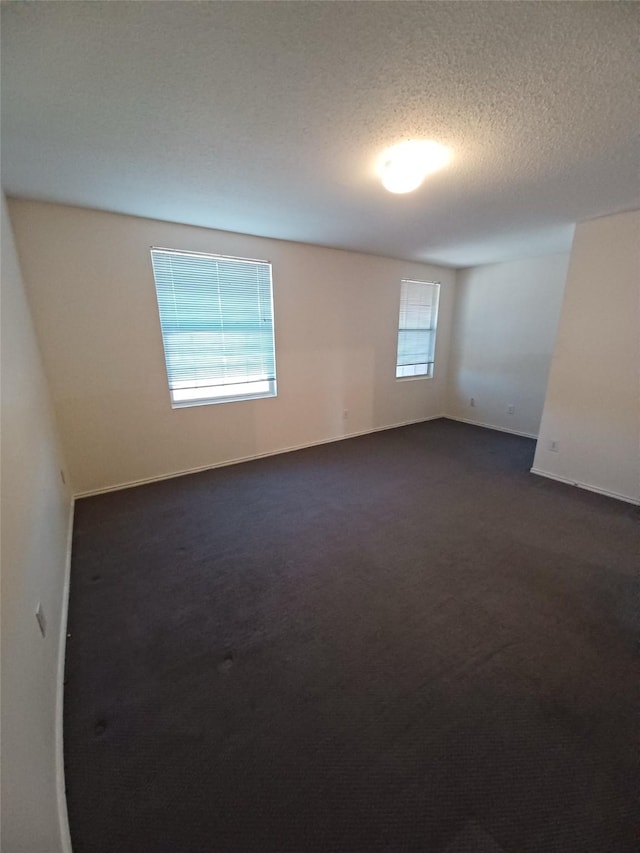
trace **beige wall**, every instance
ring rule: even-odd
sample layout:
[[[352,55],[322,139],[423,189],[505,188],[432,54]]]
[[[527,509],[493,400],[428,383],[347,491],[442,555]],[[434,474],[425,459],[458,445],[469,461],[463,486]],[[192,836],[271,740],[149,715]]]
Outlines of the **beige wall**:
[[[455,276],[452,270],[352,253],[50,204],[12,200],[10,212],[74,488],[79,493],[267,453],[442,414],[444,407],[449,333]],[[278,398],[203,406],[171,410],[149,253],[153,245],[270,260],[273,265]],[[398,381],[394,377],[400,281],[404,276],[442,281],[435,378]]]
[[[534,464],[534,471],[638,502],[640,494],[640,212],[630,212],[583,223],[576,228],[566,288]],[[550,450],[551,441],[559,443],[557,453]]]
[[[543,408],[546,386],[569,261],[568,253],[459,270],[449,368],[449,389],[447,411],[449,416],[530,435],[537,435]],[[514,414],[507,413],[509,405],[514,405]],[[475,406],[470,406],[470,398],[474,398]]]
[[[1,476],[2,726],[2,796],[1,847],[7,853],[56,853],[64,848],[63,841],[67,836],[64,808],[59,822],[56,788],[61,767],[56,755],[56,723],[61,645],[66,600],[65,574],[71,502],[60,478],[61,461],[47,391],[13,243],[13,236],[2,198],[1,353]],[[47,623],[46,636],[42,638],[35,617],[37,602],[42,604]]]

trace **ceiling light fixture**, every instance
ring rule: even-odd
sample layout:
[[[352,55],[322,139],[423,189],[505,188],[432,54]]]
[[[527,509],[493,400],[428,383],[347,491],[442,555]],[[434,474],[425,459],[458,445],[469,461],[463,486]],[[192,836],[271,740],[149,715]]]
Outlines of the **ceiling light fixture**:
[[[449,149],[433,141],[424,141],[408,140],[385,150],[379,159],[377,170],[383,185],[390,192],[398,194],[411,192],[419,187],[426,176],[444,167],[451,160],[451,153]]]

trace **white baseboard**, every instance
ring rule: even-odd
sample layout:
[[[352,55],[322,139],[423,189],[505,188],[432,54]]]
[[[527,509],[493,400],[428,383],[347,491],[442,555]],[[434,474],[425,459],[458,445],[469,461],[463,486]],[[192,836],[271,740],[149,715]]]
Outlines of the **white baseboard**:
[[[323,440],[286,447],[275,450],[243,457],[239,457],[219,462],[142,479],[125,482],[107,487],[79,492],[74,495],[75,499],[89,497],[183,476],[263,458],[282,454],[366,435],[445,417],[442,413],[423,418],[415,419],[333,437]]]
[[[537,439],[539,435],[531,433],[503,427],[456,416],[446,414],[442,416],[447,419],[472,425],[507,433],[529,438],[533,439]]]
[[[70,505],[62,597],[62,602],[58,648],[56,703],[55,738],[57,802],[61,847],[62,853],[72,853],[66,798],[66,789],[64,769],[64,748],[63,733],[64,711],[64,676],[66,647],[72,544],[74,511],[75,501],[72,496]]]
[[[614,492],[589,484],[566,478],[543,470],[533,466],[529,471],[533,474],[586,490],[635,505],[640,505],[640,499],[635,497]]]

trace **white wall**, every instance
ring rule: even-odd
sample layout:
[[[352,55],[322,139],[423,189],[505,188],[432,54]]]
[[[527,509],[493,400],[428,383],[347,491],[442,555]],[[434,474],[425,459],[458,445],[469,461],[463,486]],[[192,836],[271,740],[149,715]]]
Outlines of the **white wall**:
[[[567,253],[459,270],[449,368],[449,388],[447,414],[452,417],[535,436],[538,432],[569,260]],[[515,407],[513,415],[508,413],[509,404]],[[475,399],[475,407],[470,406],[470,397]]]
[[[63,625],[66,562],[71,502],[58,472],[62,467],[46,385],[16,256],[11,228],[2,197],[1,356],[1,382],[2,400],[1,423],[1,480],[2,728],[2,850],[8,853],[54,853],[63,849],[63,839],[66,835],[66,817],[59,823],[55,776],[61,771],[56,754],[56,724],[60,642]],[[47,623],[46,638],[41,637],[34,615],[38,601],[43,607]]]
[[[638,502],[640,494],[640,212],[630,212],[583,223],[576,227],[565,294],[534,464],[534,471]],[[552,441],[558,442],[558,452],[552,452],[548,447]]]
[[[11,200],[10,212],[75,492],[79,493],[243,458],[442,414],[444,410],[448,347],[455,277],[453,270],[347,252],[57,205]],[[273,262],[278,398],[171,410],[149,252],[151,245],[265,259]],[[394,380],[400,281],[404,277],[442,281],[435,373],[434,379]]]

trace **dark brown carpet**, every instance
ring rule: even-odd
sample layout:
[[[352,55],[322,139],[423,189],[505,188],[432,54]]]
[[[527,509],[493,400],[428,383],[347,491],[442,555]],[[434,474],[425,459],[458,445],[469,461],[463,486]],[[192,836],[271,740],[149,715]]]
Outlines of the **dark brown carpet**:
[[[639,693],[637,670],[639,540],[636,508],[530,475],[534,441],[443,420],[439,420],[79,501],[76,507],[65,696],[65,741],[67,792],[74,853],[297,853],[301,851],[397,851],[503,853],[633,853],[637,852]]]

